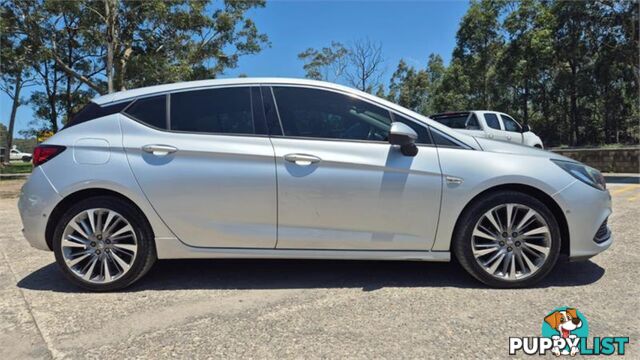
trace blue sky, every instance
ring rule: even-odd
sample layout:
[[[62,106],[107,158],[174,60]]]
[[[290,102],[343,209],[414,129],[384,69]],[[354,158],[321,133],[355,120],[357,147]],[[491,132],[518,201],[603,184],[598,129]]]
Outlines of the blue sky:
[[[270,37],[271,46],[258,54],[241,58],[238,68],[229,70],[222,77],[231,77],[243,74],[258,76],[304,77],[302,62],[297,59],[297,54],[309,47],[319,48],[328,45],[334,40],[347,44],[355,40],[365,38],[381,43],[385,62],[385,73],[382,79],[387,82],[401,58],[416,67],[424,67],[430,53],[439,53],[448,64],[455,42],[455,33],[461,19],[468,7],[468,1],[318,1],[301,1],[268,1],[265,8],[253,10],[249,13],[260,30]],[[16,123],[16,137],[19,130],[26,128],[32,116],[32,111],[29,105],[19,107]],[[7,126],[11,108],[11,100],[3,93],[0,97],[0,119]],[[28,97],[31,88],[24,92],[24,97]]]

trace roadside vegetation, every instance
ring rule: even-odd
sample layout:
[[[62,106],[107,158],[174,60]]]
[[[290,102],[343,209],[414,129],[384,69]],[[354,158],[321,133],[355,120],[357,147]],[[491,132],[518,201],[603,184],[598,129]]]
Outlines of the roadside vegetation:
[[[446,65],[439,54],[431,54],[422,66],[413,66],[400,59],[386,87],[380,79],[381,65],[373,60],[383,58],[381,44],[365,42],[369,51],[362,51],[363,41],[348,46],[336,41],[321,49],[308,49],[299,54],[308,77],[346,83],[382,97],[426,115],[442,112],[485,109],[509,113],[532,128],[549,145],[592,146],[615,143],[638,144],[640,137],[640,120],[639,95],[640,67],[638,59],[640,16],[638,2],[623,0],[584,1],[543,1],[533,0],[511,1],[478,1],[474,0],[459,25],[450,63]],[[371,54],[369,63],[353,61],[362,52]],[[353,81],[352,73],[368,75],[365,82],[361,77]]]
[[[20,174],[31,173],[33,168],[31,162],[13,161],[8,165],[0,166],[0,174]]]

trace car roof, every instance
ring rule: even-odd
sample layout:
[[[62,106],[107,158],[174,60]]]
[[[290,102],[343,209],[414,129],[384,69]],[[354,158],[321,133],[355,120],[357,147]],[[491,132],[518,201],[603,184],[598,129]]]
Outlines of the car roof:
[[[179,90],[186,90],[222,86],[249,85],[296,85],[318,87],[350,92],[365,93],[358,90],[341,85],[322,81],[306,79],[294,78],[263,77],[259,78],[245,77],[247,78],[231,78],[204,80],[181,82],[145,87],[122,91],[104,95],[94,98],[91,102],[101,105],[120,102],[140,97]]]

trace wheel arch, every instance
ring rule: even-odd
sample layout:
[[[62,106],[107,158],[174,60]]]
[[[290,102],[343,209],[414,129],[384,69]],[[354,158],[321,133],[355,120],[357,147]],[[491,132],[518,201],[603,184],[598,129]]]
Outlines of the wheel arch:
[[[67,195],[56,205],[49,216],[45,230],[45,239],[48,247],[51,251],[53,248],[53,235],[58,222],[66,210],[71,206],[79,201],[89,198],[99,196],[109,196],[117,198],[126,202],[132,206],[139,214],[143,220],[149,225],[149,229],[153,232],[153,228],[150,224],[146,215],[135,202],[126,196],[116,191],[104,188],[87,188],[85,189],[79,190]]]
[[[553,198],[545,192],[535,187],[529,185],[514,183],[507,184],[501,184],[484,190],[476,195],[468,202],[460,213],[460,215],[456,221],[452,235],[452,243],[457,232],[463,214],[467,211],[470,206],[481,198],[489,194],[507,190],[520,192],[534,197],[544,203],[552,213],[556,219],[560,228],[561,240],[561,246],[560,253],[568,257],[570,253],[570,235],[567,220],[561,208]]]

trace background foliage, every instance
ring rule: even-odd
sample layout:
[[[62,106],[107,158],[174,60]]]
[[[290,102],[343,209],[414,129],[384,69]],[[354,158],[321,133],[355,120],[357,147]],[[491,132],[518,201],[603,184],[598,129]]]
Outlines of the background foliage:
[[[388,90],[376,83],[361,89],[381,96],[426,115],[448,111],[487,109],[508,113],[532,127],[542,138],[547,146],[568,145],[577,146],[616,143],[638,144],[640,133],[639,87],[640,78],[639,52],[639,6],[637,1],[617,0],[581,1],[523,0],[518,1],[474,0],[460,23],[450,64],[445,67],[441,55],[431,54],[423,68],[416,68],[401,60],[390,78]],[[325,70],[336,68],[335,63],[341,51],[349,54],[353,50],[333,44],[320,50],[309,49],[299,55],[309,78],[324,78]]]
[[[402,62],[398,65],[387,96],[391,99],[426,114],[460,109],[489,109],[506,112],[531,125],[548,145],[594,145],[608,143],[638,143],[640,128],[639,91],[640,71],[638,55],[639,22],[638,3],[634,1],[547,1],[523,0],[514,2],[492,1],[474,1],[461,22],[451,63],[445,68],[437,55],[432,55],[424,69],[413,69]]]

